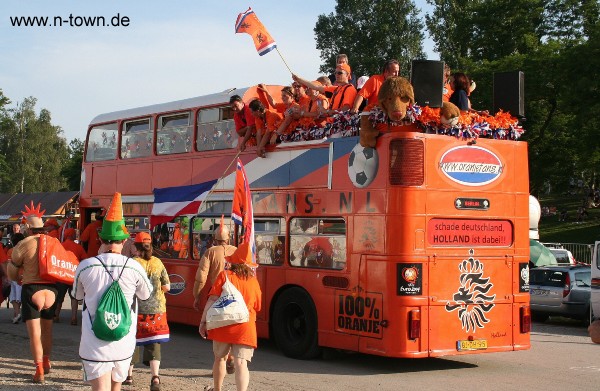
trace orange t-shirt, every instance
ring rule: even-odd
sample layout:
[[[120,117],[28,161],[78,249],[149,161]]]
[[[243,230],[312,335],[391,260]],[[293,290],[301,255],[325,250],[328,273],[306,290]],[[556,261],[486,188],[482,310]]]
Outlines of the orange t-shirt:
[[[265,119],[259,118],[255,118],[255,122],[257,133],[266,134],[266,132],[271,132],[277,130],[283,119],[283,115],[273,110],[265,110]]]
[[[364,110],[364,111],[368,111],[374,106],[378,104],[378,94],[382,84],[386,80],[382,74],[378,74],[373,76],[369,78],[360,91],[358,91],[358,95],[362,96],[368,103]]]
[[[347,84],[342,86],[325,86],[325,95],[330,101],[330,109],[334,110],[338,110],[345,105],[350,109],[354,102],[357,92],[356,88],[351,84]]]
[[[453,93],[454,92],[449,82],[444,85],[443,92],[443,101],[448,102],[450,101],[450,97]]]
[[[218,275],[216,280],[209,293],[210,296],[220,296],[222,291],[222,287],[225,282],[225,272],[229,280],[241,293],[248,308],[250,317],[248,322],[208,330],[208,335],[209,339],[221,342],[234,344],[245,345],[257,348],[256,314],[261,310],[261,291],[260,286],[256,277],[250,277],[246,280],[238,278],[232,271],[225,270]]]
[[[96,220],[88,225],[81,234],[80,239],[81,242],[87,242],[87,253],[88,257],[92,257],[98,255],[101,243],[98,234],[102,227],[102,221]]]
[[[89,257],[83,247],[79,244],[70,239],[66,239],[62,244],[65,250],[73,252],[78,259],[80,261],[85,259]]]

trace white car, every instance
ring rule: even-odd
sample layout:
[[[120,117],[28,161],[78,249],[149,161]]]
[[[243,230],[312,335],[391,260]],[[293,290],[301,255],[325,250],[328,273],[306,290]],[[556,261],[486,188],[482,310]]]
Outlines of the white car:
[[[550,252],[554,255],[559,265],[576,265],[577,263],[571,252],[569,250],[556,248],[549,248]]]

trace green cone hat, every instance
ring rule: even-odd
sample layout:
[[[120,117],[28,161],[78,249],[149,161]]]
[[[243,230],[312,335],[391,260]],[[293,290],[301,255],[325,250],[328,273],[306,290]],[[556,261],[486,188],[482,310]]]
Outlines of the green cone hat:
[[[102,223],[102,229],[99,235],[102,240],[109,241],[124,240],[130,237],[130,235],[124,223],[122,207],[121,194],[116,192],[114,196]]]

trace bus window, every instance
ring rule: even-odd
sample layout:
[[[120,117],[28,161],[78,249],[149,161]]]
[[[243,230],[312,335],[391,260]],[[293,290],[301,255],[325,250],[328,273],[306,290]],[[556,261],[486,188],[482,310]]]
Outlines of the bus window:
[[[201,217],[194,217],[191,221],[193,242],[193,253],[192,255],[193,259],[199,260],[207,249],[214,245],[214,231],[219,226],[221,217],[209,217],[205,218]],[[233,234],[234,230],[232,226],[232,220],[228,217],[224,217],[224,222],[230,230],[230,245],[233,241]]]
[[[257,254],[256,255],[257,263],[262,264],[279,265],[283,264],[285,243],[285,224],[282,223],[282,219],[255,219],[254,223],[255,233],[255,238]]]
[[[157,153],[160,155],[185,153],[191,151],[192,141],[192,126],[190,123],[191,116],[189,112],[189,113],[166,116],[161,116],[159,119],[159,129],[157,133]]]
[[[116,159],[117,153],[117,124],[115,123],[96,126],[90,129],[89,133],[86,157],[86,161],[89,162],[111,160]]]
[[[198,151],[227,149],[237,147],[238,138],[235,132],[235,127],[233,119],[233,113],[228,105],[227,107],[206,109],[198,111],[198,118],[197,143],[196,147]]]
[[[154,248],[158,250],[163,257],[179,259],[187,259],[189,254],[189,218],[186,216],[179,216],[169,222],[157,225],[153,229],[152,235]]]
[[[343,269],[346,263],[346,222],[340,218],[329,218],[325,219],[311,218],[293,218],[290,224],[290,262],[292,266],[316,268]]]
[[[152,156],[152,152],[154,137],[154,133],[151,127],[151,120],[149,117],[148,119],[138,120],[125,123],[122,129],[121,142],[121,158],[123,159]]]

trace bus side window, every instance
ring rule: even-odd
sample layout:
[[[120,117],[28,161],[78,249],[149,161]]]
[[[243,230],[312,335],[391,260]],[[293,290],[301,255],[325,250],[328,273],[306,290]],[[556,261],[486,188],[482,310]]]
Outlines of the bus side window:
[[[296,218],[292,220],[290,231],[290,262],[292,266],[316,268],[343,269],[346,263],[346,225],[344,220],[339,218],[327,219],[301,218]]]
[[[237,147],[238,137],[234,130],[233,116],[229,107],[205,109],[198,112],[198,125],[196,139],[196,149],[199,151],[227,149]]]
[[[117,158],[117,124],[115,123],[96,126],[90,129],[86,154],[86,162],[113,160]]]
[[[255,229],[256,257],[257,263],[261,264],[276,265],[282,265],[284,260],[285,238],[285,233],[282,229],[286,225],[282,223],[282,219],[255,219]]]
[[[160,155],[185,153],[191,151],[193,134],[192,125],[190,125],[190,113],[186,113],[184,114],[180,114],[168,116],[164,116],[159,119],[159,129],[157,133],[157,153]]]

